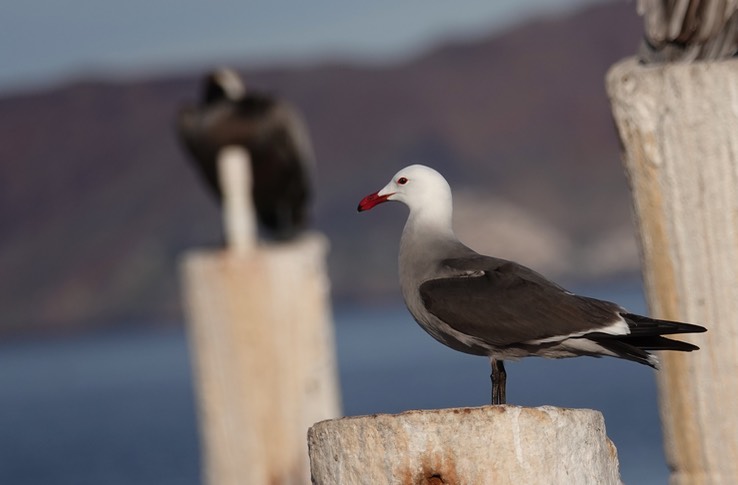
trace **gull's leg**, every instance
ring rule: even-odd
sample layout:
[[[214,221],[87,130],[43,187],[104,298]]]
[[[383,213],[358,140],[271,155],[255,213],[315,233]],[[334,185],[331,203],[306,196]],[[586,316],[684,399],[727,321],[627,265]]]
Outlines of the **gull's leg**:
[[[504,361],[492,358],[490,359],[492,371],[491,375],[492,387],[492,405],[502,404],[506,404],[506,372],[504,366]]]

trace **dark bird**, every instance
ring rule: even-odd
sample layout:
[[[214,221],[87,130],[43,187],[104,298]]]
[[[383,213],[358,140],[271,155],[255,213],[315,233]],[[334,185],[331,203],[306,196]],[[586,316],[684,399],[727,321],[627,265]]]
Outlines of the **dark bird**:
[[[383,189],[366,197],[359,203],[358,210],[364,211],[386,201],[398,201],[408,205],[410,212],[400,240],[399,275],[403,297],[410,312],[419,325],[438,341],[458,351],[489,357],[492,365],[492,404],[504,404],[506,375],[503,362],[530,356],[557,358],[584,356],[610,356],[630,360],[656,368],[659,360],[649,351],[662,350],[690,351],[699,349],[696,345],[663,337],[671,334],[705,332],[705,328],[697,325],[655,319],[631,313],[615,303],[577,295],[550,281],[535,271],[514,262],[479,254],[460,242],[452,230],[452,193],[447,181],[437,171],[422,165],[413,165],[400,170]]]
[[[218,176],[218,156],[222,149],[229,146],[238,146],[248,150],[251,160],[253,199],[258,222],[277,239],[288,239],[297,235],[308,223],[308,203],[311,196],[311,175],[314,164],[314,157],[306,126],[297,110],[285,101],[263,93],[247,90],[237,74],[229,69],[221,69],[208,74],[204,80],[200,105],[183,107],[178,116],[178,130],[181,140],[207,184],[220,201],[222,197]]]

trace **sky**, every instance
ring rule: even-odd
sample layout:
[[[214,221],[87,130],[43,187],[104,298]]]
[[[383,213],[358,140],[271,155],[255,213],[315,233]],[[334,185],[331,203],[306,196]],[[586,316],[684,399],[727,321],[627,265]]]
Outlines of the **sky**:
[[[414,54],[445,39],[466,37],[503,29],[530,17],[565,12],[599,0],[311,0],[6,0],[0,3],[0,92],[49,85],[90,74],[109,76],[140,76],[234,61],[259,64],[314,61],[318,59],[350,59],[368,61],[390,61]]]

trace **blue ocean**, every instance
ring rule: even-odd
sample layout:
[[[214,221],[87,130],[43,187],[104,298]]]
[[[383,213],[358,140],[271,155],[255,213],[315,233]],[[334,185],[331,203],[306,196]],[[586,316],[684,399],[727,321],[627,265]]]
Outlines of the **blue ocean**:
[[[27,485],[190,485],[201,484],[196,415],[187,342],[183,329],[175,326],[133,326],[63,338],[26,338],[0,343],[0,484]],[[338,357],[345,415],[390,413],[413,409],[485,405],[489,402],[489,365],[486,359],[457,353],[435,342],[416,325],[400,302],[384,307],[340,306],[334,309]],[[605,417],[608,434],[617,446],[623,481],[628,484],[666,484],[668,473],[663,454],[653,369],[614,359],[579,358],[554,361],[534,358],[508,364],[508,402],[527,406],[550,405],[601,410]],[[588,295],[614,300],[637,312],[646,311],[639,283],[629,282],[574,289]]]

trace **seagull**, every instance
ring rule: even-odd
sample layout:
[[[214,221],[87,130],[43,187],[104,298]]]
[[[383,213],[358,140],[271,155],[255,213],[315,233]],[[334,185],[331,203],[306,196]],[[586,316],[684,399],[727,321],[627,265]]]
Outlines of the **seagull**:
[[[184,107],[177,116],[179,137],[210,188],[220,202],[222,195],[218,175],[218,155],[223,148],[234,145],[245,148],[250,154],[253,185],[252,193],[258,221],[277,239],[289,239],[297,235],[307,224],[307,206],[311,194],[310,177],[314,163],[314,155],[305,124],[295,108],[283,100],[255,91],[248,91],[238,74],[229,69],[217,69],[204,78],[200,103]]]
[[[452,195],[450,186],[440,172],[423,165],[411,165],[399,171],[384,188],[363,198],[357,207],[360,213],[388,201],[402,202],[409,207],[409,215],[401,237],[399,253],[399,278],[405,304],[417,323],[436,340],[457,351],[489,357],[492,369],[492,404],[506,404],[506,374],[503,361],[532,356],[559,358],[582,356],[612,356],[658,368],[658,360],[650,351],[662,350],[691,351],[699,349],[693,344],[663,337],[672,334],[705,332],[705,328],[699,325],[655,319],[632,313],[615,303],[574,294],[529,268],[514,262],[477,253],[459,241],[452,228]]]

